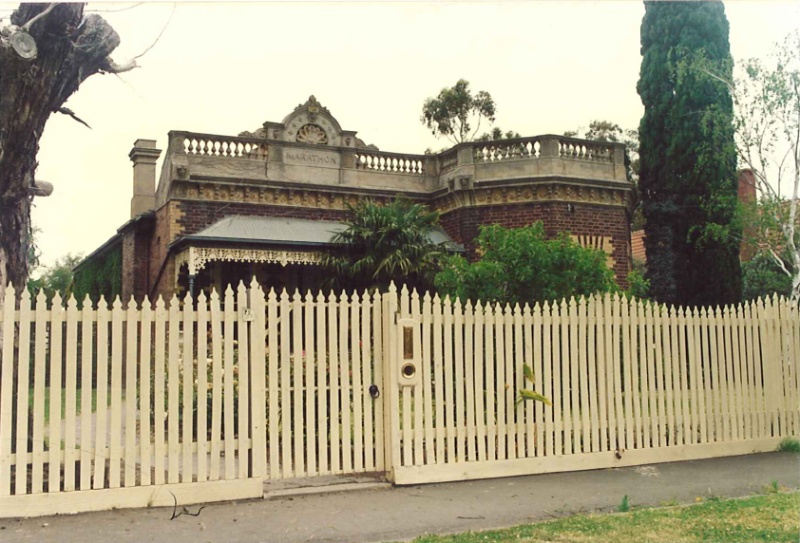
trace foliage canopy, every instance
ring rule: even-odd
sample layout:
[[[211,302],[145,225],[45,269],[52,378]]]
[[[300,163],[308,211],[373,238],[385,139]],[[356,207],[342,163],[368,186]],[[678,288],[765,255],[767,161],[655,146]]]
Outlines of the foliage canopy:
[[[336,234],[332,240],[334,244],[341,245],[326,256],[324,264],[331,272],[331,286],[349,289],[386,289],[391,282],[423,290],[431,286],[433,278],[440,268],[442,259],[446,254],[446,247],[432,241],[430,235],[438,226],[439,214],[403,198],[399,198],[383,206],[368,200],[363,200],[354,205],[348,205],[349,219],[345,221],[346,229]]]
[[[657,301],[690,306],[735,303],[742,297],[737,215],[736,152],[734,144],[732,100],[727,86],[700,70],[687,69],[700,57],[718,73],[730,75],[732,68],[728,35],[729,27],[722,2],[645,2],[646,11],[641,28],[641,49],[643,57],[637,89],[646,109],[640,124],[640,189],[645,226],[648,261],[647,275],[652,295]]]
[[[482,226],[477,241],[477,252],[482,256],[479,261],[470,264],[463,256],[452,256],[448,258],[443,269],[435,278],[436,289],[442,294],[486,303],[521,304],[556,300],[564,298],[616,290],[612,271],[606,264],[607,257],[604,252],[581,246],[564,233],[553,239],[547,239],[542,222],[521,228],[509,229],[498,225]]]
[[[472,140],[480,128],[480,123],[483,118],[493,123],[495,119],[496,106],[490,94],[485,91],[478,91],[473,97],[468,81],[461,79],[452,87],[443,88],[436,97],[425,99],[420,120],[435,136],[445,136],[456,144]],[[471,123],[477,120],[477,126],[473,132]]]

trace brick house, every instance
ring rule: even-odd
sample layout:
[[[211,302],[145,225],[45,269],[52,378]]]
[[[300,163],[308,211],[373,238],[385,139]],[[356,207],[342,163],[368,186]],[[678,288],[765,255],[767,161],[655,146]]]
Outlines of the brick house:
[[[461,144],[435,155],[412,155],[381,151],[357,138],[355,131],[343,130],[336,119],[312,96],[279,122],[265,122],[257,131],[228,136],[171,131],[159,178],[156,184],[156,163],[161,153],[154,140],[138,139],[129,155],[133,165],[134,187],[130,220],[107,242],[76,267],[76,273],[100,266],[114,253],[121,262],[120,293],[123,299],[166,296],[191,290],[219,288],[256,275],[263,285],[314,290],[323,276],[319,264],[331,237],[346,216],[345,205],[366,197],[381,203],[401,195],[440,211],[442,232],[435,233],[438,241],[454,241],[471,254],[479,225],[490,224],[518,227],[542,220],[549,236],[567,230],[582,244],[606,250],[618,284],[625,287],[631,259],[630,212],[632,185],[626,178],[623,145],[549,135]]]

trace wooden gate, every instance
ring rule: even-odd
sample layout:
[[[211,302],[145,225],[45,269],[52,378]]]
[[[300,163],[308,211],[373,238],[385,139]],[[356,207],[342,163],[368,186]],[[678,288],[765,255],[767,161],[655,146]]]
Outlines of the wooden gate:
[[[715,310],[679,310],[614,296],[597,297],[524,308],[462,303],[404,292],[386,294],[388,377],[387,465],[390,477],[397,485],[612,467],[772,451],[784,437],[800,435],[800,373],[800,318],[797,303],[778,299]],[[552,400],[552,405],[517,401],[521,387],[531,387]],[[522,365],[533,367],[535,383],[525,381]]]

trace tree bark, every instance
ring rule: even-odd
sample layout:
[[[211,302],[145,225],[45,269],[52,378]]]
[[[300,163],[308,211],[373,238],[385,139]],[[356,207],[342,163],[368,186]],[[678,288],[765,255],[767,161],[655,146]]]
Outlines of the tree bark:
[[[36,43],[38,54],[34,59],[23,59],[13,48],[8,38],[17,30],[13,26],[4,28],[0,46],[0,303],[10,282],[19,294],[25,287],[29,271],[31,189],[37,165],[36,158],[42,133],[49,116],[58,110],[88,77],[97,73],[116,72],[115,65],[108,56],[120,43],[119,36],[102,17],[92,14],[84,16],[84,3],[55,4],[52,9],[46,4],[22,4],[11,16],[11,24],[21,28],[41,14],[26,30]]]

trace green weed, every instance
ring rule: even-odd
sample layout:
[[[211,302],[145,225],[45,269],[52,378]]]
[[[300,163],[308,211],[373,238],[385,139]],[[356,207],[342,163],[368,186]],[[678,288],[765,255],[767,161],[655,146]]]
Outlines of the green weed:
[[[777,451],[780,452],[785,452],[800,453],[800,440],[795,438],[787,437],[782,440],[778,446]]]

